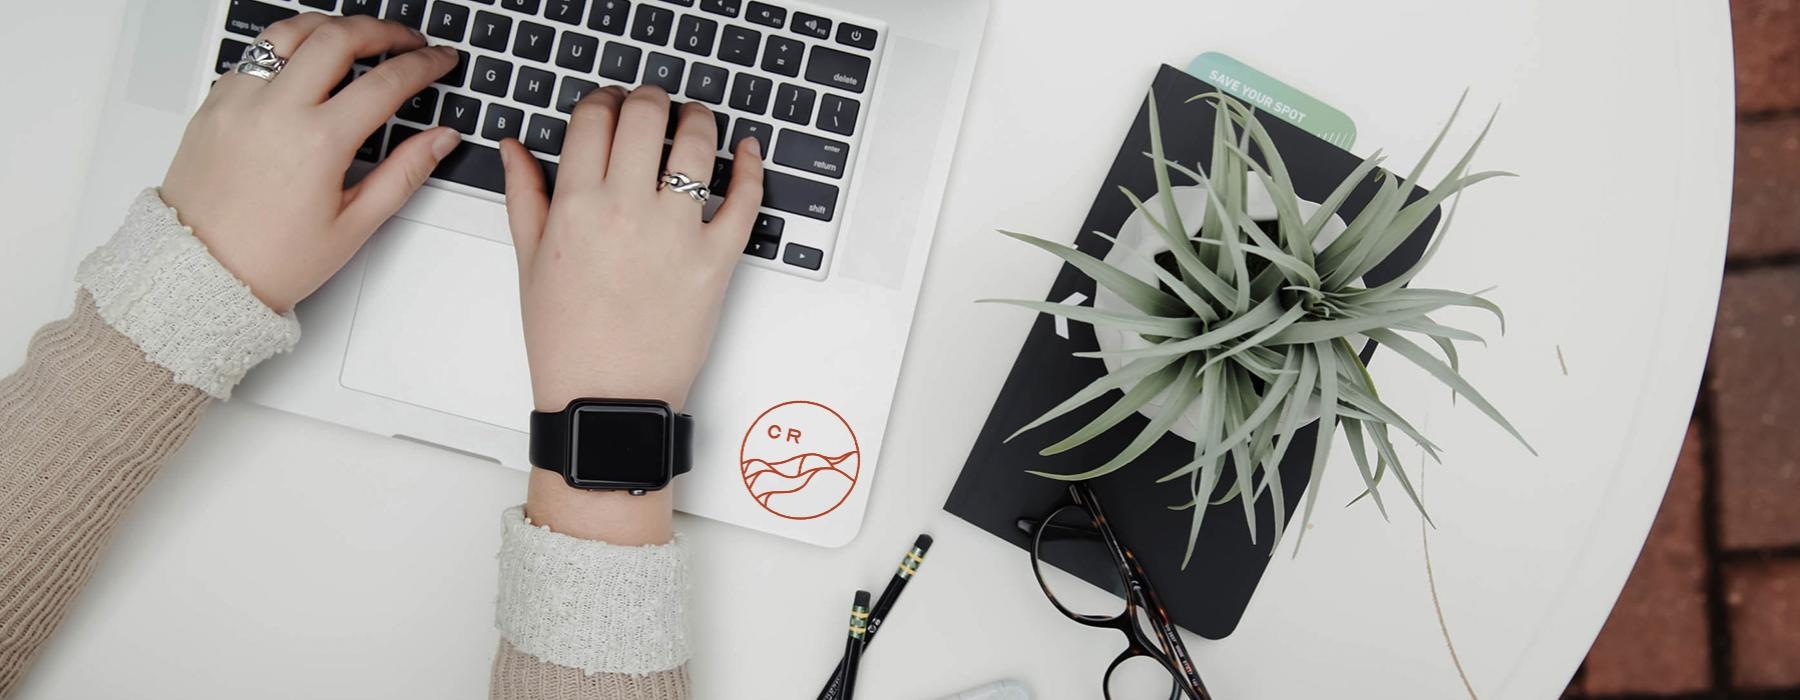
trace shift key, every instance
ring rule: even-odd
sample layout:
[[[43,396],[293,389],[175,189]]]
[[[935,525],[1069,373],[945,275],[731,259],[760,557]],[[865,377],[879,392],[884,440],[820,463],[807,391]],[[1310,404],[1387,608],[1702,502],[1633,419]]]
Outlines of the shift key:
[[[765,171],[763,184],[764,188],[763,206],[774,209],[826,221],[833,219],[838,192],[836,186],[775,171]]]
[[[835,178],[841,178],[847,163],[848,144],[787,129],[783,129],[777,142],[774,161],[779,164]]]

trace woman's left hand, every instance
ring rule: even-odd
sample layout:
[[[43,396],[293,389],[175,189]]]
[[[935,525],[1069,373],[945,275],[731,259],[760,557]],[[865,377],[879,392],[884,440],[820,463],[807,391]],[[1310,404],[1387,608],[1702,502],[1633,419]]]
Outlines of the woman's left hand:
[[[340,18],[307,12],[269,26],[262,35],[289,64],[270,81],[232,71],[221,77],[189,124],[162,186],[161,195],[222,265],[240,279],[271,309],[283,313],[319,288],[348,261],[374,231],[405,203],[461,138],[445,126],[419,133],[399,146],[358,184],[345,190],[344,179],[359,146],[406,101],[456,65],[457,52],[447,47],[427,48],[423,34],[399,24],[362,16]],[[355,59],[385,54],[389,57],[332,97],[331,91],[348,74]]]

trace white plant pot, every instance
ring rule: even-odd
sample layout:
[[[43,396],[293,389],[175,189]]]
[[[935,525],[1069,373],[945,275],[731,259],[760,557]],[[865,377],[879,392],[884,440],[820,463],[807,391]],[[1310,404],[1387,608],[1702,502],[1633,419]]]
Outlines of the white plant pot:
[[[1153,286],[1160,285],[1154,273],[1155,256],[1169,250],[1169,246],[1140,211],[1134,211],[1116,234],[1116,242],[1103,260]],[[1171,194],[1190,235],[1196,232],[1209,206],[1205,189],[1198,186],[1172,187]],[[1276,215],[1273,199],[1260,181],[1252,179],[1247,190],[1246,208],[1251,218],[1259,220],[1275,219]],[[1148,347],[1151,343],[1138,335],[1111,328],[1095,327],[1099,348],[1106,351]],[[1111,311],[1142,313],[1104,286],[1097,285],[1094,308]],[[1170,431],[1192,442],[1199,430],[1197,422],[1198,405],[1183,406],[1184,412],[1174,423]],[[1333,215],[1315,242],[1315,250],[1321,250],[1345,230],[1346,226],[1339,216]],[[1153,419],[1171,409],[1166,405],[1169,398],[1166,392],[1145,404],[1138,412]],[[1160,213],[1165,208],[1161,194],[1145,200],[1145,210]],[[1303,200],[1298,204],[1302,218],[1309,217],[1319,209],[1319,204]],[[1115,358],[1104,358],[1108,372],[1116,371],[1125,362]]]

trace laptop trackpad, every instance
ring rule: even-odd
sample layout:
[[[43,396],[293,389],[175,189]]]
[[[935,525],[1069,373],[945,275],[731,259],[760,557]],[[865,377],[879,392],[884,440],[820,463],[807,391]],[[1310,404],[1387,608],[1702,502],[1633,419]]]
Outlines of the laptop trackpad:
[[[340,380],[345,387],[515,430],[526,431],[532,402],[519,313],[515,256],[510,246],[402,219],[393,219],[379,231],[364,252],[368,260]]]

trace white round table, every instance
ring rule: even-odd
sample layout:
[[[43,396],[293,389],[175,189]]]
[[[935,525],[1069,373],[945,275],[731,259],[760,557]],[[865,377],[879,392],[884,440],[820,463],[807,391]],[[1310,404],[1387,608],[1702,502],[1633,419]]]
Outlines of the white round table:
[[[1071,239],[1157,66],[1210,50],[1225,51],[1343,109],[1359,123],[1358,153],[1381,148],[1403,165],[1419,154],[1465,86],[1473,108],[1451,139],[1466,144],[1490,107],[1505,106],[1477,165],[1522,175],[1474,188],[1442,252],[1420,284],[1472,290],[1492,286],[1510,321],[1507,335],[1465,353],[1465,374],[1511,417],[1543,455],[1533,459],[1481,416],[1399,362],[1374,363],[1383,390],[1447,449],[1446,464],[1427,468],[1427,500],[1438,526],[1427,535],[1405,507],[1385,523],[1369,505],[1335,508],[1361,489],[1341,449],[1325,480],[1321,509],[1299,557],[1279,551],[1235,635],[1188,643],[1217,698],[1456,697],[1465,694],[1440,630],[1423,557],[1428,545],[1442,615],[1473,688],[1484,698],[1552,698],[1567,684],[1629,573],[1669,476],[1705,358],[1723,260],[1732,158],[1732,75],[1726,3],[1670,0],[1582,2],[1041,2],[996,0],[956,161],[868,521],[852,546],[827,551],[689,517],[679,523],[695,545],[697,652],[691,668],[699,698],[790,698],[813,694],[840,650],[843,609],[851,589],[880,587],[915,532],[932,531],[938,544],[862,668],[861,697],[924,699],[1003,677],[1021,678],[1041,698],[1089,698],[1121,638],[1066,622],[1042,600],[1022,552],[939,510],[1032,319],[1018,310],[971,304],[972,298],[1041,296],[1056,263],[991,232],[1000,227]],[[220,405],[124,524],[105,564],[31,674],[20,697],[482,697],[495,637],[490,621],[499,510],[522,497],[523,475],[471,459],[245,405]],[[65,246],[86,171],[106,167],[107,153],[89,153],[111,57],[69,44],[113,35],[127,2],[20,3],[0,28],[0,64],[12,66],[0,128],[10,141],[0,165],[0,295],[0,363],[16,364],[34,327],[66,312],[73,258]]]

